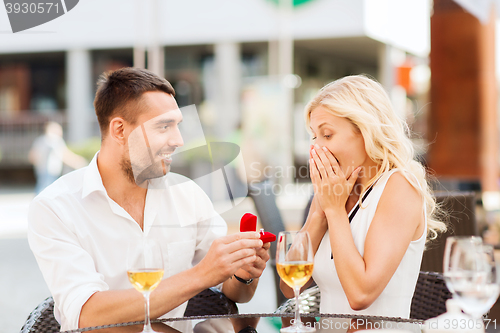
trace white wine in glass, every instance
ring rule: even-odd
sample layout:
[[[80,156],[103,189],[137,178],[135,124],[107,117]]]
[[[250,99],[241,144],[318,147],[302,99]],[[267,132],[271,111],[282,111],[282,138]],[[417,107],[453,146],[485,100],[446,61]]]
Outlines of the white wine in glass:
[[[315,328],[306,326],[300,321],[299,304],[299,296],[301,287],[305,285],[312,275],[314,263],[312,247],[309,235],[307,231],[300,232],[279,232],[276,257],[277,271],[281,279],[290,287],[294,290],[296,304],[294,324],[290,327],[282,328],[280,332],[315,332]]]
[[[164,273],[163,269],[139,269],[135,270],[131,270],[127,271],[129,280],[132,284],[135,289],[142,293],[154,291],[153,290],[157,287],[160,282],[162,278]]]
[[[314,263],[298,261],[296,262],[282,263],[278,263],[277,266],[278,273],[281,278],[286,284],[292,288],[296,286],[302,287],[309,280],[312,275]]]
[[[151,327],[149,312],[149,298],[152,291],[158,286],[162,279],[164,273],[163,264],[163,259],[161,249],[159,245],[156,241],[148,239],[139,239],[141,240],[132,241],[129,245],[127,255],[127,273],[129,280],[135,289],[143,294],[145,301],[145,322],[142,333],[155,332]]]

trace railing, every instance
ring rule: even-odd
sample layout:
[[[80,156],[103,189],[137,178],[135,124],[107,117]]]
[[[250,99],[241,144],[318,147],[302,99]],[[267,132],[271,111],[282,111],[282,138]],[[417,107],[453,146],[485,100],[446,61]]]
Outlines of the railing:
[[[66,127],[66,116],[64,111],[59,111],[49,115],[44,115],[32,112],[24,112],[19,116],[8,118],[4,118],[0,117],[0,168],[26,167],[30,165],[28,158],[28,154],[34,140],[39,136],[43,134],[45,125],[49,121],[54,121],[62,124],[64,130]]]

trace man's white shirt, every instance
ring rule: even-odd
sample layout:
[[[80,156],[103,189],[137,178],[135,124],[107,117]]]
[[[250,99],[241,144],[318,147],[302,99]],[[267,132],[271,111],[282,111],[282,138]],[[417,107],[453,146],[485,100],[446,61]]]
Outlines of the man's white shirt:
[[[211,202],[202,189],[192,181],[178,174],[170,173],[164,177],[151,182],[148,188],[144,212],[144,232],[127,212],[107,195],[97,165],[97,154],[88,166],[63,176],[37,196],[30,205],[29,216],[28,241],[55,302],[55,314],[63,330],[78,329],[79,316],[82,307],[94,292],[132,288],[127,276],[127,247],[131,240],[143,238],[156,239],[162,248],[165,271],[164,279],[195,266],[204,257],[214,239],[224,236],[227,231],[227,223],[215,212]],[[182,317],[187,303],[187,302],[169,312],[163,317]]]

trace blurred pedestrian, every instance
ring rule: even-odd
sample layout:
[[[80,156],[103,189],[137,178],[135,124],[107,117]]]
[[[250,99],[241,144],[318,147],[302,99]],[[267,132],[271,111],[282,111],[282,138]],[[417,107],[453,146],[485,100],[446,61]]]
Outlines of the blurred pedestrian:
[[[63,166],[66,165],[74,169],[77,169],[86,165],[87,161],[82,157],[69,150],[63,138],[63,130],[60,124],[51,121],[46,123],[44,134],[35,139],[29,153],[29,161],[34,165],[36,180],[35,194],[38,194],[46,187],[52,183],[62,175]]]

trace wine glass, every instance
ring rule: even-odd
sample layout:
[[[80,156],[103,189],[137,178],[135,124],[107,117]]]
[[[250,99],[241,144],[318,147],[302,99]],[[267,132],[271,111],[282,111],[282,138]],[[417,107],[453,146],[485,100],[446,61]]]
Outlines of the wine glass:
[[[451,276],[453,273],[450,267],[451,262],[450,259],[450,255],[454,250],[456,246],[471,247],[478,246],[482,244],[482,238],[477,236],[451,236],[446,239],[444,255],[443,262],[443,274],[445,282],[449,290],[453,295],[453,286],[451,282]]]
[[[448,270],[445,276],[447,276],[449,288],[462,310],[476,319],[481,319],[482,315],[488,311],[495,302],[499,295],[500,289],[494,256],[494,251],[492,246],[479,243],[475,240],[467,239],[461,239],[454,241],[455,245],[450,247],[447,263]]]
[[[294,290],[296,304],[294,324],[290,327],[282,328],[280,332],[315,332],[315,328],[306,326],[300,321],[299,304],[299,296],[301,287],[309,280],[312,275],[314,266],[312,246],[309,235],[306,230],[301,232],[280,232],[278,238],[276,261],[277,271],[282,280],[290,287]]]
[[[159,284],[162,279],[164,273],[162,253],[159,244],[154,240],[142,238],[144,239],[131,241],[128,247],[127,258],[127,269],[128,279],[136,290],[142,293],[145,299],[145,323],[141,333],[151,332],[155,332],[151,327],[149,312],[149,298],[151,293]]]

